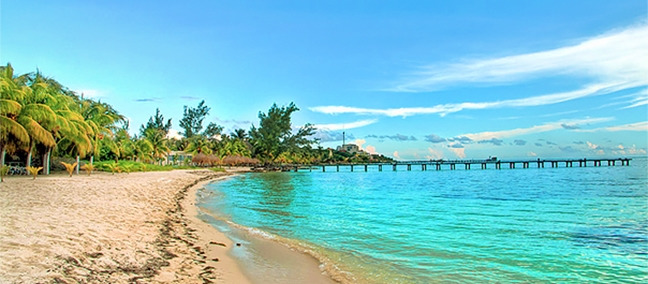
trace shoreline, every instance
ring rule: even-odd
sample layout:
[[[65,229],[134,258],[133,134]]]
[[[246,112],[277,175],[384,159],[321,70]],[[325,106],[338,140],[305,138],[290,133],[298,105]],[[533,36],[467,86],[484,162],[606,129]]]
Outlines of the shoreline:
[[[196,203],[198,190],[199,190],[209,183],[225,179],[234,175],[235,173],[225,172],[227,173],[218,174],[198,181],[184,190],[183,196],[180,200],[179,204],[182,215],[188,223],[186,226],[188,234],[193,234],[197,240],[195,248],[204,258],[206,267],[218,267],[222,268],[218,278],[226,283],[251,283],[247,276],[244,275],[238,263],[228,253],[236,244],[222,232],[209,224],[199,219],[199,209]],[[162,269],[170,271],[164,271],[159,275],[162,281],[168,280],[161,275],[174,273],[172,269]],[[213,274],[213,269],[206,269],[201,273],[209,274]]]
[[[185,202],[186,208],[192,208],[188,213],[194,221],[199,223],[207,233],[211,231],[231,241],[226,246],[233,248],[226,253],[237,263],[239,268],[250,283],[319,283],[323,284],[342,283],[348,283],[336,276],[329,274],[330,270],[325,268],[331,264],[325,264],[322,259],[315,256],[312,252],[298,245],[285,242],[284,238],[277,236],[270,237],[266,234],[258,234],[259,230],[250,228],[228,221],[223,220],[207,208],[198,205],[201,201],[205,196],[198,193],[205,193],[209,196],[210,192],[205,186],[213,182],[220,182],[225,179],[233,177],[238,173],[251,172],[248,170],[233,172],[229,175],[207,180],[196,185],[188,192]],[[211,243],[210,234],[202,234],[202,243]]]
[[[167,172],[143,172],[113,175],[109,173],[97,172],[90,176],[57,174],[39,177],[34,180],[30,177],[10,177],[0,184],[0,274],[0,283],[77,283],[81,282],[104,283],[205,283],[214,282],[237,283],[250,283],[236,262],[227,254],[232,245],[229,239],[208,224],[199,220],[196,216],[195,191],[211,180],[230,176],[232,173],[217,173],[207,170],[178,170]]]
[[[82,282],[105,283],[285,283],[307,282],[312,283],[336,283],[331,276],[323,272],[320,261],[311,255],[277,241],[252,234],[230,224],[227,228],[217,227],[207,219],[213,216],[198,205],[199,192],[210,182],[219,181],[247,171],[239,169],[230,169],[219,173],[206,170],[176,170],[168,172],[140,172],[116,174],[96,172],[89,176],[83,174],[70,177],[62,173],[38,177],[34,180],[27,176],[10,177],[0,184],[0,272],[0,283],[74,283]],[[231,230],[247,235],[242,239],[232,239]],[[240,256],[251,253],[257,262],[252,262]]]

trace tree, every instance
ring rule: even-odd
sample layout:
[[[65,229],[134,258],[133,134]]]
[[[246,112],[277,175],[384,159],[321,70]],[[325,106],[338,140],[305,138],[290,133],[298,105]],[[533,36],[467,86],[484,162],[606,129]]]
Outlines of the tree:
[[[179,123],[180,127],[184,129],[184,133],[180,133],[187,138],[190,138],[195,135],[199,134],[203,127],[202,124],[204,119],[209,113],[210,108],[205,105],[204,100],[200,102],[196,108],[192,108],[184,105],[184,113],[182,118]]]
[[[279,107],[274,103],[267,113],[259,112],[260,125],[258,129],[253,125],[250,131],[251,142],[253,146],[256,157],[268,163],[273,163],[282,153],[297,149],[301,147],[309,147],[317,141],[306,138],[314,134],[315,128],[310,124],[303,125],[294,135],[292,132],[291,117],[292,113],[300,109],[293,103],[291,103],[287,106]]]
[[[210,139],[222,133],[223,127],[216,124],[212,122],[210,122],[203,133],[201,133],[205,136]]]
[[[244,129],[240,129],[240,128],[235,130],[229,135],[236,139],[245,140],[247,139],[247,133]]]
[[[156,129],[164,132],[165,135],[167,135],[171,127],[171,119],[168,119],[166,123],[164,121],[164,117],[160,112],[159,108],[156,108],[156,114],[150,118],[146,125],[142,125],[140,128],[140,136],[144,136],[146,131],[149,129]]]
[[[17,121],[18,116],[21,112],[23,107],[21,103],[24,99],[27,87],[21,84],[21,78],[15,77],[11,63],[6,66],[0,66],[0,167],[4,165],[5,154],[7,150],[11,153],[20,148],[26,147],[30,142],[30,136],[24,126]]]
[[[164,132],[157,129],[151,128],[146,131],[144,139],[148,140],[151,149],[150,150],[153,159],[159,160],[165,157],[170,151],[167,145],[167,140],[166,140]]]
[[[92,164],[95,156],[98,156],[102,147],[106,147],[112,151],[117,157],[119,154],[119,149],[113,139],[114,133],[117,130],[116,123],[125,121],[125,117],[121,115],[111,106],[107,104],[90,100],[84,100],[82,99],[80,103],[80,112],[86,122],[93,130],[93,135],[90,136],[93,147],[91,150],[92,154],[90,163]]]

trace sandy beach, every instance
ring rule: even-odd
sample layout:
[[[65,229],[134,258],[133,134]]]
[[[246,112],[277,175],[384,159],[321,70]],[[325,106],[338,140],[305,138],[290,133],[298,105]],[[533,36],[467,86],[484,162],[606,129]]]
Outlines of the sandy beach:
[[[212,282],[229,283],[249,283],[248,279],[227,251],[236,247],[225,235],[196,217],[195,194],[198,187],[209,181],[230,175],[206,170],[185,170],[183,171],[135,173],[125,174],[94,173],[90,176],[82,174],[71,177],[62,174],[39,176],[35,181],[30,177],[10,177],[0,184],[0,283],[156,283],[208,283]]]

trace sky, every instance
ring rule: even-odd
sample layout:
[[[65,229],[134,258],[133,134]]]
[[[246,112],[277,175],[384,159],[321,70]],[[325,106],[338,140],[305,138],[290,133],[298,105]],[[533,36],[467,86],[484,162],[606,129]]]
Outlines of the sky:
[[[133,134],[159,109],[178,132],[184,106],[196,107],[202,99],[212,109],[205,121],[223,125],[226,131],[258,125],[258,111],[266,112],[272,104],[286,105],[293,101],[301,110],[293,115],[293,125],[315,124],[322,148],[341,145],[343,131],[347,142],[359,145],[366,151],[405,160],[440,159],[524,158],[605,157],[647,156],[648,140],[648,6],[646,0],[608,1],[184,1],[0,1],[0,64],[11,63],[17,73],[40,71],[83,95],[111,104],[129,119]]]

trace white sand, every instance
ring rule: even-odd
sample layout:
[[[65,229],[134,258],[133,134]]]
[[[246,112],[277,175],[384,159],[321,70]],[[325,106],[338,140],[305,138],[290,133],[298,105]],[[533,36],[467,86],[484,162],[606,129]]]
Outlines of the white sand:
[[[245,283],[249,282],[227,252],[232,246],[231,241],[217,230],[196,218],[195,197],[196,183],[202,180],[214,179],[216,174],[210,171],[173,171],[123,174],[95,173],[91,176],[77,175],[70,177],[66,175],[39,176],[35,181],[28,177],[10,177],[0,184],[0,283],[75,282],[125,283],[138,282],[144,283],[161,282],[201,283],[212,281],[228,283]]]

